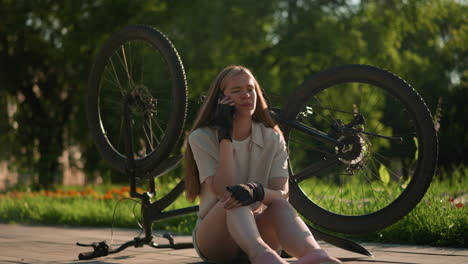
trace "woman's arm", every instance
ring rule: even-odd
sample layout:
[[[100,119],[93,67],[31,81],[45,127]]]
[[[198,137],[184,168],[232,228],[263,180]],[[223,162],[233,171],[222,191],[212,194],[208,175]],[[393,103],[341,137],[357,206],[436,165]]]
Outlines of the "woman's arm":
[[[269,181],[269,188],[264,187],[265,195],[263,200],[262,203],[266,205],[270,205],[273,200],[278,199],[286,199],[286,201],[289,197],[289,191],[288,178],[286,177],[277,177],[279,178],[274,178]]]
[[[219,144],[219,153],[218,166],[215,175],[206,180],[210,191],[214,193],[218,200],[222,198],[225,192],[226,187],[234,184],[234,164],[232,140],[233,121],[235,110],[234,101],[229,96],[225,96],[221,91],[218,100],[218,104],[215,115],[215,124],[217,127],[217,133]]]
[[[215,176],[211,176],[207,178],[206,183],[210,191],[214,193],[218,199],[221,199],[224,195],[226,191],[226,187],[230,186],[235,184],[234,179],[234,162],[233,153],[232,142],[224,139],[220,142],[219,163]]]

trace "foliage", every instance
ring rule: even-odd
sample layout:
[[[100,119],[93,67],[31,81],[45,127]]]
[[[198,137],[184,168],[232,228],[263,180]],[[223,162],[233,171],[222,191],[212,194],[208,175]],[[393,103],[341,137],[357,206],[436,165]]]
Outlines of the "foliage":
[[[462,121],[468,113],[468,108],[464,100],[467,96],[468,30],[467,22],[468,5],[463,1],[450,0],[378,1],[365,0],[359,1],[295,1],[287,0],[255,1],[239,0],[231,1],[185,0],[135,1],[58,1],[42,0],[24,1],[0,0],[2,23],[0,27],[0,115],[4,117],[0,119],[0,160],[7,160],[11,166],[37,186],[50,187],[61,180],[61,169],[57,159],[68,146],[79,146],[87,175],[109,174],[109,169],[101,160],[87,131],[85,108],[87,77],[94,58],[103,42],[114,32],[128,24],[147,24],[157,27],[171,39],[180,53],[186,69],[190,92],[189,127],[198,107],[197,98],[206,91],[211,81],[224,66],[231,64],[242,64],[252,68],[272,104],[280,107],[289,93],[310,74],[342,63],[363,63],[385,68],[402,76],[420,92],[433,112],[436,108],[437,101],[442,98],[440,130],[440,165],[445,168],[467,162],[468,134]],[[122,176],[112,176],[113,180],[123,180]]]

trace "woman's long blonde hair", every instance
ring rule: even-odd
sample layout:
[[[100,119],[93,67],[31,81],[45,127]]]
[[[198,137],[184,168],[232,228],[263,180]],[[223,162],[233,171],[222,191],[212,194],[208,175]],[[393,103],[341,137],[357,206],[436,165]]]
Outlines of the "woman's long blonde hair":
[[[193,126],[188,135],[193,131],[201,127],[213,125],[213,122],[217,105],[218,94],[226,88],[226,81],[232,77],[243,73],[249,75],[254,81],[257,97],[256,108],[253,114],[252,119],[253,121],[263,123],[266,127],[270,127],[279,133],[282,134],[279,126],[275,124],[269,112],[267,103],[264,97],[260,87],[257,81],[252,74],[249,69],[242,66],[235,65],[233,66],[229,66],[221,71],[211,84],[206,98],[195,119]],[[186,198],[193,202],[200,192],[200,188],[199,173],[187,136],[185,141],[186,149],[184,156],[185,186]]]

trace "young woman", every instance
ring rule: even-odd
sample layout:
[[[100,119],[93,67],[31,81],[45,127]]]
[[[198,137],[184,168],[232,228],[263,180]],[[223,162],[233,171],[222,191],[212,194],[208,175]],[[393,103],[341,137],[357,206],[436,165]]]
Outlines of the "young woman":
[[[188,142],[185,154],[185,181],[187,198],[192,201],[200,195],[200,207],[197,223],[193,232],[193,242],[200,257],[207,262],[222,263],[235,262],[242,258],[247,258],[253,263],[287,263],[277,253],[282,249],[298,259],[300,264],[331,263],[341,263],[335,258],[328,256],[320,247],[305,224],[288,202],[288,175],[287,164],[288,156],[283,136],[279,128],[273,121],[268,111],[267,105],[259,85],[250,71],[243,66],[229,66],[222,71],[213,82],[188,138]]]

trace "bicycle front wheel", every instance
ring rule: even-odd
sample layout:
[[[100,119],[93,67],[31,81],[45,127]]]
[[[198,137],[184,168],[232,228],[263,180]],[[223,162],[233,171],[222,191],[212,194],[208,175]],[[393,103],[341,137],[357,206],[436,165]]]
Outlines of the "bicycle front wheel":
[[[136,168],[138,173],[147,172],[153,169],[171,153],[182,132],[187,110],[187,85],[183,66],[180,57],[171,42],[160,32],[147,26],[139,25],[131,25],[112,35],[106,42],[98,55],[90,73],[88,101],[88,122],[94,139],[98,149],[103,158],[110,163],[113,168],[123,172],[126,164],[125,138],[124,105],[127,101],[132,122],[133,134],[134,157]]]
[[[294,128],[286,125],[283,129],[290,156],[290,201],[299,213],[312,222],[328,230],[343,233],[354,233],[371,232],[393,224],[412,210],[423,197],[431,181],[435,168],[438,148],[436,134],[430,113],[422,99],[410,85],[392,73],[374,67],[362,65],[344,65],[327,70],[314,75],[300,86],[286,103],[282,111],[283,118],[301,125]],[[318,137],[310,129],[321,132],[322,137]],[[323,141],[323,137],[331,139]]]

